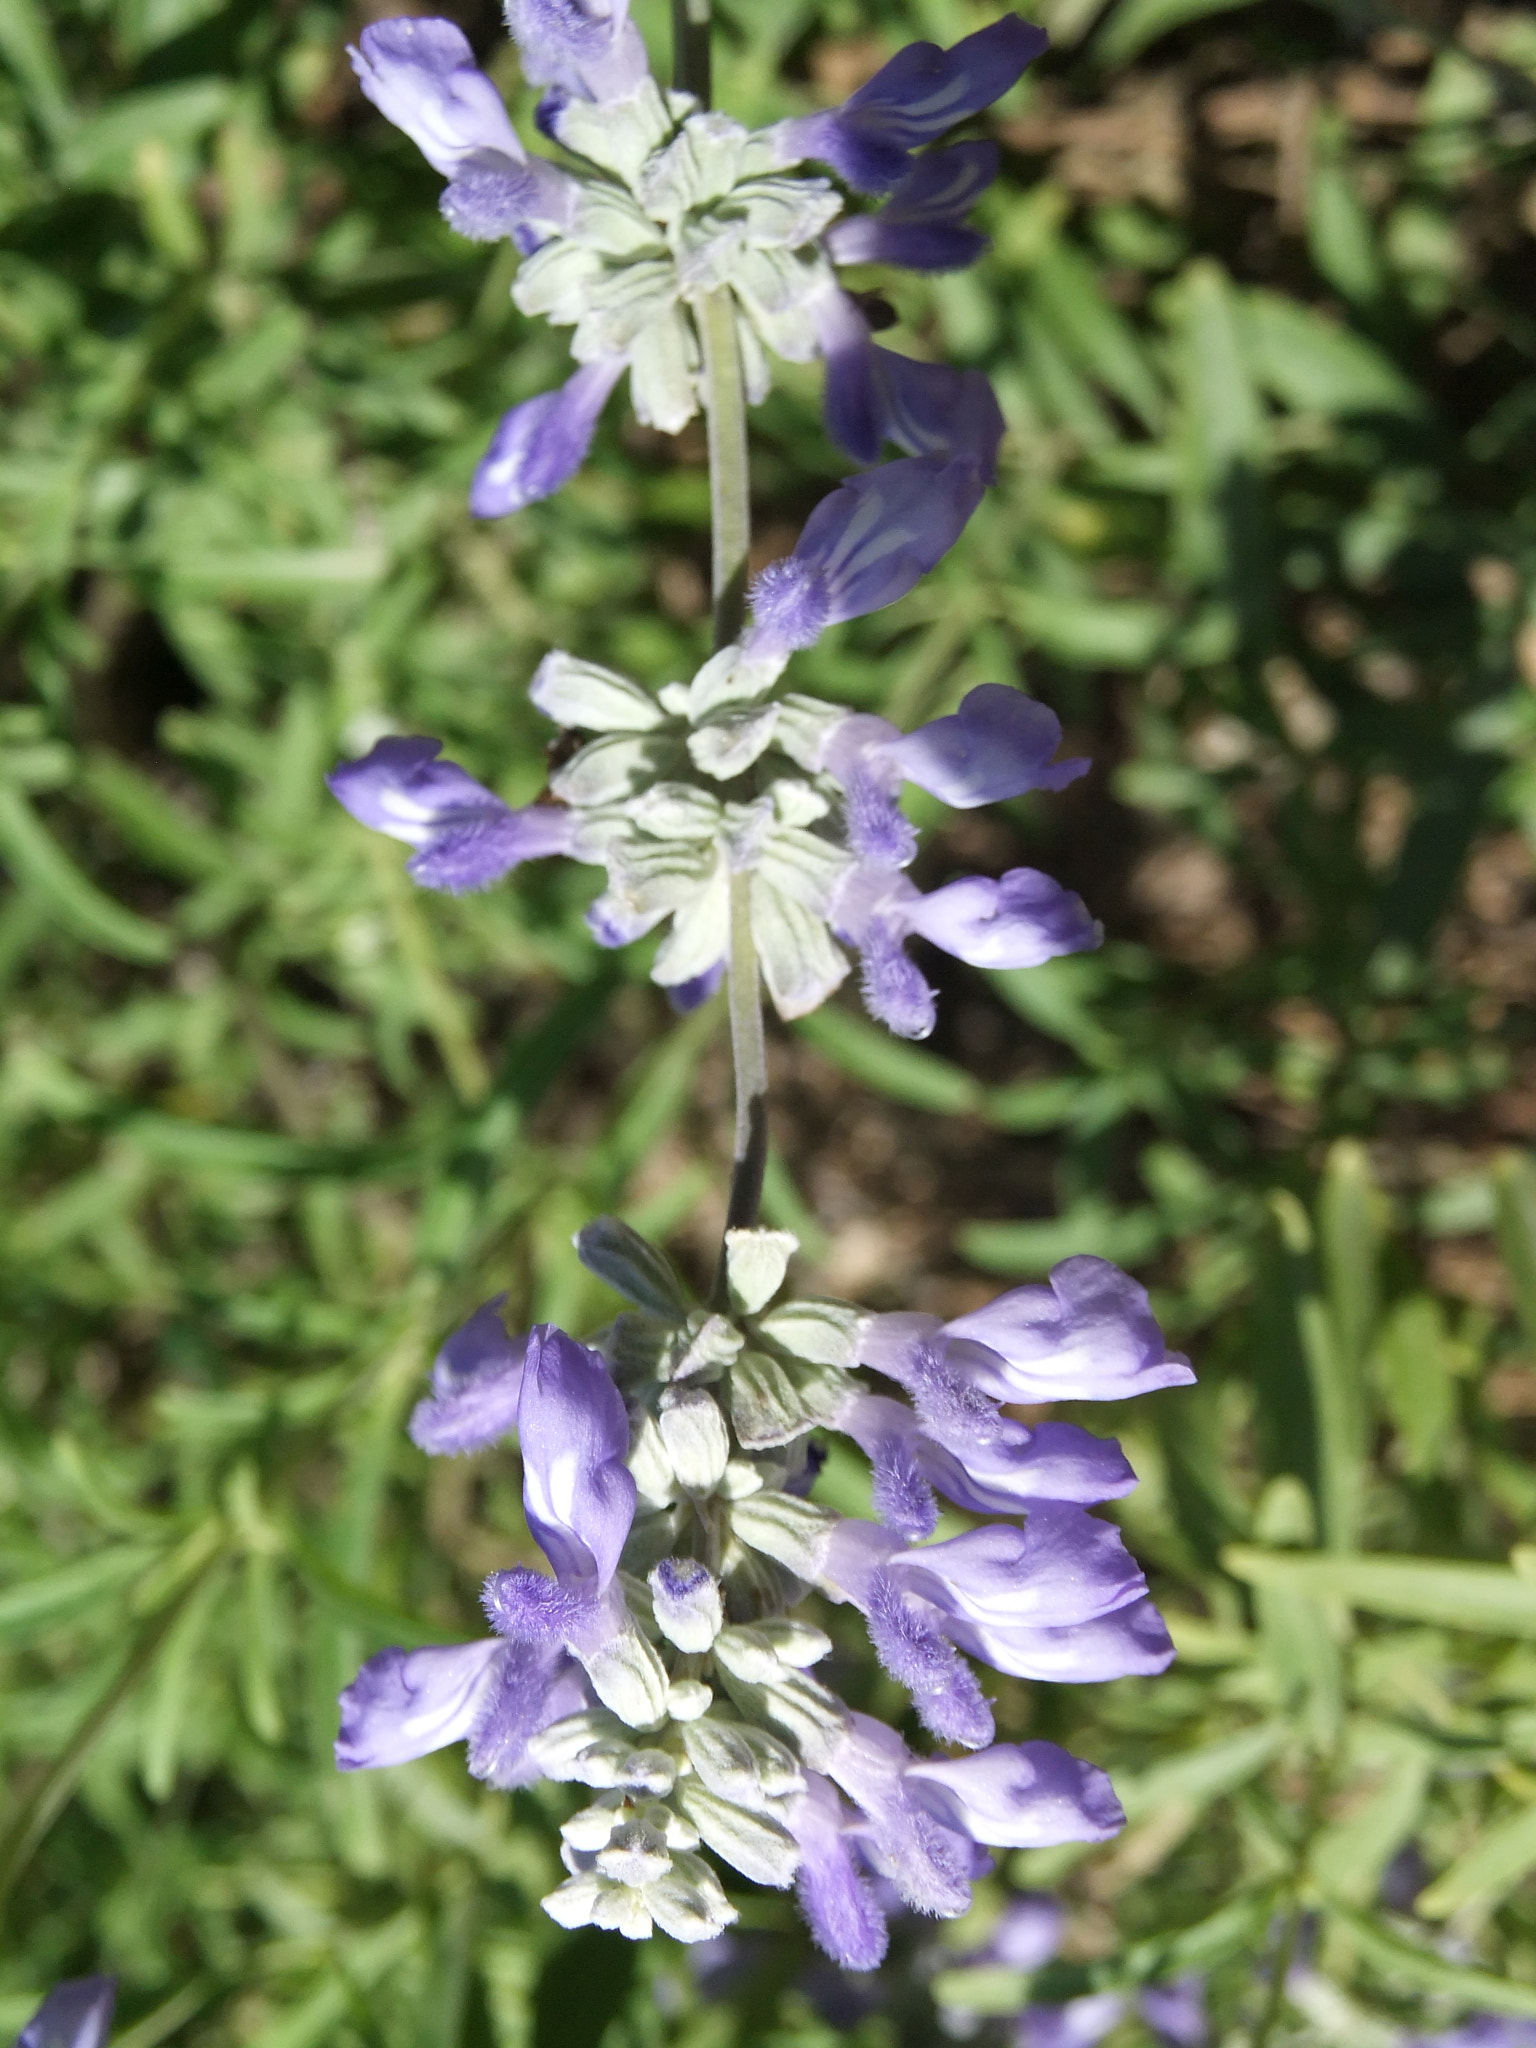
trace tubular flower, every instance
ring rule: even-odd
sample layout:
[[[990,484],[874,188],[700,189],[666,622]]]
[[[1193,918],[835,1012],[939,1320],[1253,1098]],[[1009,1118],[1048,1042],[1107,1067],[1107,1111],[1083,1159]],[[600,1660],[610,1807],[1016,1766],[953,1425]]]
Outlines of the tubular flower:
[[[926,271],[964,267],[987,246],[965,217],[997,173],[994,147],[968,141],[912,155],[1007,90],[1046,39],[1011,14],[947,52],[912,44],[842,107],[755,133],[652,79],[639,35],[622,4],[584,6],[581,0],[508,0],[508,20],[529,79],[548,86],[538,124],[568,155],[568,168],[525,152],[499,95],[458,28],[443,19],[390,19],[365,28],[350,55],[363,91],[448,181],[440,205],[450,227],[474,240],[511,239],[525,259],[512,290],[520,311],[571,329],[577,372],[561,390],[525,401],[505,414],[472,484],[470,508],[484,518],[513,512],[558,490],[584,461],[602,406],[626,369],[636,418],[664,432],[677,432],[699,411],[702,352],[696,319],[703,294],[730,293],[749,402],[759,403],[770,386],[769,356],[799,363],[826,354],[828,429],[856,460],[873,463],[887,438],[910,454],[963,462],[990,481],[1002,424],[985,379],[873,347],[862,314],[836,281],[837,266],[875,262]],[[879,212],[850,214],[836,185],[802,166],[821,160],[858,193],[890,193]]]
[[[1084,1505],[1123,1494],[1135,1481],[1117,1446],[1070,1425],[1017,1423],[962,1368],[977,1344],[899,1338],[850,1304],[784,1295],[793,1236],[759,1228],[727,1233],[725,1307],[695,1306],[665,1258],[621,1222],[603,1218],[577,1235],[579,1257],[629,1303],[587,1346],[546,1325],[510,1338],[491,1302],[445,1343],[411,1430],[419,1444],[452,1454],[517,1433],[527,1520],[551,1567],[493,1572],[483,1591],[491,1638],[373,1657],[343,1695],[337,1762],[345,1769],[391,1765],[464,1739],[472,1773],[507,1788],[541,1776],[587,1786],[594,1799],[563,1826],[566,1879],[544,1902],[558,1922],[707,1941],[737,1916],[711,1863],[796,1895],[818,1943],[846,1968],[872,1969],[885,1951],[879,1879],[919,1912],[960,1915],[988,1850],[1107,1839],[1123,1819],[1105,1774],[1047,1742],[998,1743],[973,1659],[1006,1672],[1079,1681],[1162,1668],[1173,1650],[1117,1530]],[[852,1711],[812,1674],[831,1641],[794,1610],[809,1586],[864,1613],[875,1650],[935,1735],[972,1753],[922,1757],[885,1725]],[[839,1515],[809,1499],[819,1431],[846,1432],[869,1455],[878,1522]],[[982,1520],[963,1534],[933,1542],[935,1490]],[[1080,1351],[1123,1349],[1127,1334],[1104,1317],[1073,1332]],[[900,1362],[906,1401],[873,1391],[859,1369],[871,1354],[889,1382]],[[1146,1341],[1129,1295],[1120,1297],[1136,1343]]]

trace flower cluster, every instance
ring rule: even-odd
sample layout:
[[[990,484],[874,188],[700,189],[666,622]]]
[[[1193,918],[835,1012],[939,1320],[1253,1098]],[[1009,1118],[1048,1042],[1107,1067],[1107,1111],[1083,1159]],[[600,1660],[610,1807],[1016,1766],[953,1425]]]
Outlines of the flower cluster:
[[[961,1319],[866,1314],[837,1301],[783,1297],[793,1237],[761,1228],[727,1233],[725,1307],[694,1306],[667,1260],[622,1223],[603,1218],[577,1235],[580,1258],[630,1303],[588,1346],[550,1325],[510,1338],[493,1301],[445,1345],[410,1433],[429,1454],[458,1455],[518,1435],[527,1521],[551,1572],[515,1565],[488,1578],[482,1599],[492,1634],[476,1642],[374,1656],[342,1697],[341,1767],[388,1766],[465,1739],[472,1773],[508,1789],[541,1777],[582,1784],[596,1796],[563,1827],[568,1879],[543,1903],[558,1922],[707,1941],[737,1917],[701,1847],[755,1883],[796,1889],[815,1938],[844,1967],[873,1968],[887,1939],[874,1876],[917,1911],[951,1917],[964,1912],[987,1849],[1107,1839],[1123,1819],[1105,1774],[1048,1742],[1001,1743],[970,1658],[1036,1680],[1093,1681],[1165,1668],[1170,1640],[1116,1528],[1087,1511],[1136,1484],[1118,1445],[1071,1424],[1012,1420],[1005,1402],[1105,1398],[1189,1382],[1188,1362],[1168,1352],[1141,1288],[1107,1262],[1085,1256]],[[860,1610],[876,1654],[935,1737],[970,1754],[920,1757],[890,1728],[848,1708],[812,1674],[831,1640],[795,1611],[808,1588]],[[843,1432],[868,1455],[875,1520],[837,1514],[810,1498],[825,1430]]]
[[[756,132],[653,81],[639,35],[621,5],[586,7],[578,0],[509,0],[508,17],[527,78],[546,87],[537,125],[567,153],[565,166],[525,152],[499,95],[454,24],[440,19],[389,19],[365,28],[351,57],[364,92],[448,180],[441,207],[451,227],[475,240],[511,239],[524,257],[512,293],[519,310],[572,329],[576,372],[564,387],[515,407],[503,417],[472,485],[471,509],[485,517],[514,511],[554,492],[580,467],[607,398],[626,369],[636,417],[663,432],[678,432],[700,408],[702,299],[728,292],[750,403],[767,395],[770,353],[793,362],[825,357],[827,427],[854,460],[876,462],[885,442],[990,478],[1002,422],[984,377],[912,360],[877,346],[861,304],[837,283],[836,266],[879,262],[927,272],[966,266],[987,246],[965,217],[997,172],[996,147],[974,140],[918,152],[1004,93],[1045,45],[1044,34],[1010,14],[947,51],[919,42],[902,51],[841,107]],[[855,212],[830,179],[800,170],[808,161],[828,166],[854,194],[884,196],[879,210]]]
[[[951,713],[904,735],[888,721],[778,687],[789,655],[828,620],[873,609],[907,590],[967,516],[947,517],[943,467],[918,459],[888,464],[844,484],[816,509],[794,553],[761,577],[746,636],[712,657],[688,684],[668,683],[655,695],[627,678],[557,650],[543,660],[529,687],[534,704],[562,728],[591,736],[550,779],[551,801],[512,810],[422,738],[387,738],[329,778],[334,794],[360,821],[417,848],[408,870],[423,885],[452,891],[485,886],[525,859],[558,852],[606,868],[607,884],[587,918],[600,944],[622,946],[670,920],[651,974],[686,1009],[718,985],[727,955],[732,877],[747,878],[752,935],[768,991],[781,1017],[796,1018],[818,1007],[850,971],[844,945],[858,953],[867,1008],[901,1036],[923,1038],[934,1028],[934,993],[904,948],[914,934],[977,967],[1025,967],[1099,943],[1100,931],[1078,898],[1035,869],[961,878],[925,895],[905,875],[918,841],[897,800],[904,781],[965,809],[1040,788],[1058,789],[1087,768],[1083,760],[1054,761],[1061,727],[1049,708],[1004,685],[980,685]]]

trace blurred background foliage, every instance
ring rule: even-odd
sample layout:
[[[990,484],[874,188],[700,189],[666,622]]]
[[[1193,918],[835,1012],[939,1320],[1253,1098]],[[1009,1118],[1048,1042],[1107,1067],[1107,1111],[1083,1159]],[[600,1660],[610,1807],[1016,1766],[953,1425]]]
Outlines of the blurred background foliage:
[[[707,492],[701,434],[670,442],[610,416],[595,461],[558,500],[489,528],[464,512],[465,484],[499,410],[560,375],[564,341],[511,311],[508,259],[447,234],[430,172],[357,96],[341,52],[366,16],[336,0],[0,0],[0,537],[6,628],[0,659],[0,1764],[0,2034],[60,1975],[111,1967],[124,1977],[119,2048],[176,2040],[267,2048],[689,2048],[998,2037],[1022,2001],[1201,1969],[1232,2041],[1384,2043],[1405,2019],[1536,2010],[1536,1177],[1536,480],[1536,12],[1477,4],[1050,0],[1054,51],[996,113],[1006,172],[985,205],[996,253],[963,277],[887,280],[901,346],[987,366],[1011,421],[1002,481],[956,553],[901,607],[828,637],[802,666],[807,684],[910,724],[984,679],[1018,681],[1055,705],[1095,772],[1067,793],[960,818],[930,807],[922,875],[1039,862],[1081,889],[1108,928],[1103,952],[1021,975],[949,969],[934,1043],[896,1045],[843,1000],[776,1041],[771,1219],[800,1231],[809,1285],[950,1314],[1081,1249],[1143,1272],[1201,1387],[1081,1419],[1122,1433],[1144,1483],[1122,1510],[1183,1651],[1155,1684],[999,1690],[1003,1732],[1052,1735],[1113,1769],[1132,1824],[1107,1850],[1015,1856],[959,1928],[903,1927],[894,1966],[866,1985],[814,1967],[786,1900],[742,1890],[743,1939],[712,1960],[555,1929],[541,1915],[564,1794],[484,1794],[452,1754],[376,1779],[331,1772],[335,1690],[373,1648],[471,1633],[479,1575],[525,1549],[513,1453],[427,1468],[401,1430],[437,1341],[487,1294],[582,1330],[606,1313],[568,1238],[593,1210],[617,1208],[702,1274],[720,1218],[728,1076],[714,1014],[673,1022],[637,962],[597,956],[580,926],[585,871],[528,871],[487,898],[427,899],[323,793],[330,762],[388,729],[431,731],[514,802],[540,789],[545,737],[521,689],[550,642],[665,681],[704,649]],[[724,0],[720,97],[750,121],[840,97],[914,33],[949,42],[987,18],[957,0]],[[755,422],[759,554],[778,554],[833,475],[810,373],[790,373]],[[1011,1884],[1058,1888],[1071,1908],[1065,1955],[1037,1982],[968,1960]],[[453,11],[527,118],[530,102],[487,0]],[[841,1626],[838,1684],[882,1712],[902,1705]],[[856,1503],[862,1474],[834,1461],[826,1497]]]

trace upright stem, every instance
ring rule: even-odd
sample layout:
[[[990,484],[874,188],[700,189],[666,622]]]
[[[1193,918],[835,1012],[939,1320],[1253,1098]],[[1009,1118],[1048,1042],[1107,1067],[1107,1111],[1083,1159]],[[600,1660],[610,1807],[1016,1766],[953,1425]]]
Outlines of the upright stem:
[[[750,912],[750,874],[732,874],[731,887],[728,995],[735,1082],[735,1125],[732,1180],[725,1228],[749,1228],[756,1223],[766,1164],[768,1139],[766,1058],[758,961],[753,940]]]
[[[744,622],[750,525],[750,499],[745,397],[734,304],[728,289],[702,295],[694,306],[703,349],[710,478],[713,617],[716,649],[728,646],[739,637]],[[736,1099],[733,1171],[726,1228],[749,1227],[756,1223],[767,1154],[767,1080],[759,965],[753,939],[750,910],[750,875],[736,874],[731,877],[728,984]]]
[[[677,90],[691,93],[703,107],[709,107],[711,96],[711,0],[672,0],[673,54],[673,84]]]
[[[702,295],[696,303],[697,322],[703,345],[711,503],[711,554],[714,637],[717,650],[738,639],[744,622],[750,529],[750,498],[745,396],[733,298],[728,288]]]

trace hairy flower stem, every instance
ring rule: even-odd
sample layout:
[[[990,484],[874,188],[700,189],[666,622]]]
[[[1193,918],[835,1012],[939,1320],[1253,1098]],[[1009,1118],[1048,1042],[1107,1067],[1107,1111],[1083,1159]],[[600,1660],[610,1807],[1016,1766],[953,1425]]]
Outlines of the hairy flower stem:
[[[745,397],[733,299],[728,287],[702,295],[696,302],[696,316],[703,346],[711,508],[711,556],[714,639],[717,650],[737,640],[744,624],[750,523],[749,471]]]
[[[712,525],[712,586],[716,648],[727,646],[738,638],[744,621],[750,521],[750,500],[745,398],[733,303],[728,290],[703,295],[695,307],[704,355]],[[733,1169],[726,1228],[750,1227],[756,1223],[767,1153],[767,1082],[760,977],[750,918],[750,876],[737,873],[731,882],[728,984],[736,1101]],[[724,1289],[724,1254],[716,1291]]]

